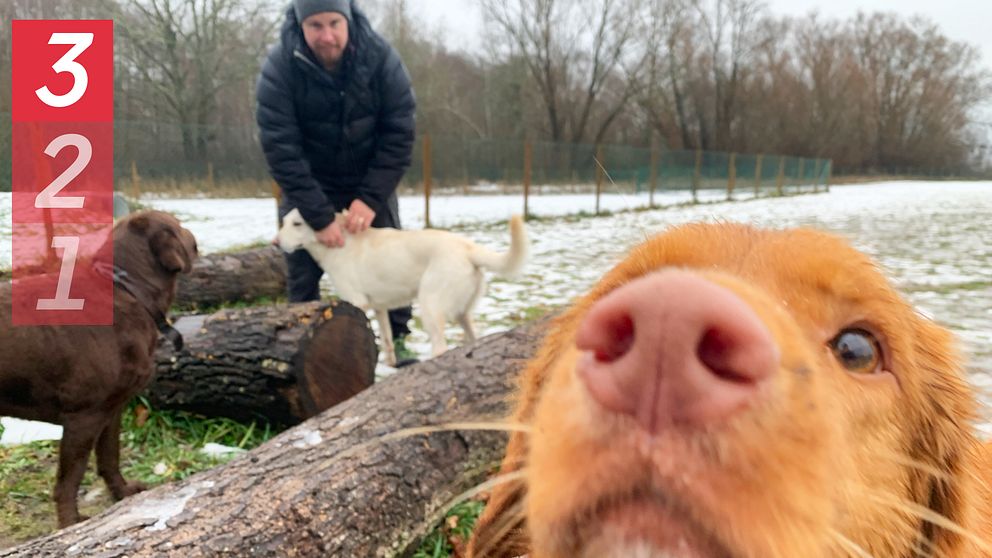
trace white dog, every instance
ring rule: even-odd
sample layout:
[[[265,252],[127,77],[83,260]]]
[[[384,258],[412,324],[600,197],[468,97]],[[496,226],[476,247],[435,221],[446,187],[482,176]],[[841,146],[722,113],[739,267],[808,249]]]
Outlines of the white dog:
[[[441,230],[401,230],[386,228],[371,228],[357,234],[350,234],[341,227],[346,241],[342,248],[330,248],[319,242],[298,211],[294,208],[284,219],[278,235],[279,247],[288,252],[304,248],[330,277],[340,298],[362,309],[374,309],[388,365],[396,365],[392,336],[387,313],[389,309],[403,307],[416,300],[423,324],[431,340],[433,357],[448,350],[443,333],[448,320],[457,320],[463,329],[466,344],[475,340],[471,311],[485,288],[484,268],[506,276],[517,274],[527,259],[528,241],[522,219],[516,215],[510,220],[511,243],[509,252],[498,253],[475,244],[469,239]],[[343,225],[344,214],[338,213],[335,217]]]

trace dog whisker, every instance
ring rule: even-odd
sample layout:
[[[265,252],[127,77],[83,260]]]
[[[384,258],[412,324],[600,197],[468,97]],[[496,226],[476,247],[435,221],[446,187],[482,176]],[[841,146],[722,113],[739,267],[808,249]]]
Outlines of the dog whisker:
[[[630,204],[627,195],[623,192],[620,189],[608,171],[598,158],[594,156],[594,160],[597,165],[603,172],[606,177],[610,182],[616,192],[623,198],[624,202],[628,204],[628,209],[632,210],[636,209],[636,204]],[[647,241],[651,237],[646,227],[644,227],[640,221],[640,217],[635,213],[634,223],[640,231],[643,236],[643,240]]]
[[[943,481],[949,481],[953,480],[949,473],[941,470],[934,465],[918,460],[913,459],[895,452],[888,452],[877,450],[870,450],[881,459],[887,460],[898,465],[914,469],[927,474],[935,479]]]
[[[858,558],[874,558],[872,555],[860,546],[836,530],[830,529],[829,534],[834,541],[846,551],[847,551],[848,555]]]
[[[523,499],[515,502],[506,510],[501,514],[487,532],[485,537],[481,537],[477,539],[475,552],[473,556],[479,558],[485,558],[515,529],[519,529],[523,527],[525,517],[524,510],[525,505]]]
[[[930,508],[917,503],[896,497],[890,494],[875,490],[865,489],[864,496],[874,502],[892,509],[926,521],[936,526],[963,537],[973,543],[986,552],[992,552],[992,546],[985,540],[969,530],[964,528],[956,522]]]
[[[447,432],[470,431],[494,431],[527,433],[531,431],[530,426],[501,421],[484,422],[480,421],[454,422],[405,428],[375,436],[367,441],[357,444],[333,456],[324,467],[329,467],[336,463],[359,454],[369,448],[386,443],[416,436]]]

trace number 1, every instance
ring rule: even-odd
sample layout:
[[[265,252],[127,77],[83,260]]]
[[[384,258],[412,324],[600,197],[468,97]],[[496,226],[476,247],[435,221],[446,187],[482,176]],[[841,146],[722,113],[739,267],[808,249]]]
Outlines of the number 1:
[[[79,244],[79,237],[69,236],[54,236],[52,242],[52,248],[63,248],[62,261],[56,291],[55,299],[39,299],[36,306],[36,310],[83,310],[85,299],[70,299],[69,295]]]

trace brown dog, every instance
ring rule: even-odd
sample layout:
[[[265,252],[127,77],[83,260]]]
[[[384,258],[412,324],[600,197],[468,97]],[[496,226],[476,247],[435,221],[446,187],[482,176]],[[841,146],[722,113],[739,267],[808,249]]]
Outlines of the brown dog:
[[[12,327],[10,317],[0,315],[0,414],[63,425],[64,429],[59,451],[59,469],[54,494],[60,528],[79,521],[76,495],[92,449],[96,448],[98,471],[116,500],[144,489],[139,483],[127,483],[119,471],[119,438],[121,411],[125,404],[147,384],[153,374],[153,354],[161,327],[166,328],[164,317],[174,297],[178,273],[189,271],[197,254],[195,238],[172,216],[162,212],[150,211],[131,215],[114,226],[112,237],[115,263],[114,326],[48,326]],[[0,313],[9,313],[12,307],[10,284],[0,286]],[[95,273],[87,267],[78,273]]]
[[[529,433],[512,435],[501,473],[519,473],[523,479],[496,488],[470,545],[470,556],[550,558],[727,558],[916,557],[967,558],[992,555],[992,462],[973,428],[976,406],[948,332],[921,316],[900,298],[869,259],[836,237],[808,230],[763,231],[736,224],[682,226],[642,244],[554,324],[540,352],[523,374],[514,421],[530,426]]]

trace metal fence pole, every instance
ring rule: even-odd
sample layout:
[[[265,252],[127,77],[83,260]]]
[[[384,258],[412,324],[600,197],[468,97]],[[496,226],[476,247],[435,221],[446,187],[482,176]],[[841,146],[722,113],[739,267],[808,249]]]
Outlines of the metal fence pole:
[[[430,134],[425,134],[423,140],[423,174],[425,202],[425,228],[430,228],[431,224],[430,219],[430,206],[432,170],[431,165],[432,160],[431,153],[431,141]]]

